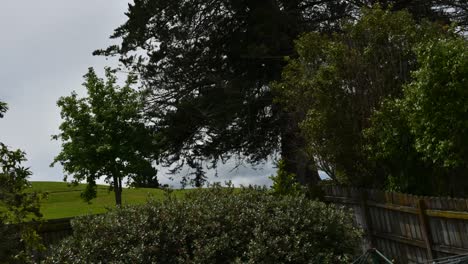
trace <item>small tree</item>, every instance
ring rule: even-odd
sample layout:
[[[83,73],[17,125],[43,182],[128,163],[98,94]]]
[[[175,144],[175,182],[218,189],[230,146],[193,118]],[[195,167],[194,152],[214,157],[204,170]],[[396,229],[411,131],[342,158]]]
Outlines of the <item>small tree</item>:
[[[30,253],[31,249],[41,249],[40,238],[31,225],[25,225],[24,221],[36,221],[40,219],[39,203],[40,197],[38,193],[29,191],[30,184],[27,179],[31,174],[29,168],[24,167],[20,164],[26,160],[25,153],[20,150],[10,150],[4,143],[0,142],[0,239],[0,262],[11,263],[23,263],[29,259],[29,255],[24,253]],[[7,105],[0,101],[0,119],[7,110]]]
[[[300,185],[296,179],[296,175],[292,173],[288,173],[285,169],[285,162],[282,160],[280,160],[277,165],[277,174],[270,176],[271,181],[272,179],[273,184],[271,187],[274,194],[279,195],[296,195],[300,193],[301,189]]]
[[[96,197],[96,180],[103,176],[115,193],[116,205],[121,205],[122,181],[124,177],[129,177],[130,180],[138,175],[150,175],[154,177],[156,170],[152,167],[153,155],[154,151],[152,146],[153,136],[142,118],[142,104],[139,98],[139,93],[130,87],[136,83],[136,79],[133,75],[129,75],[124,86],[120,88],[116,83],[115,70],[106,67],[106,81],[98,77],[91,67],[84,77],[85,81],[83,85],[87,90],[87,97],[81,98],[74,92],[69,96],[60,98],[57,103],[61,110],[62,123],[60,127],[61,133],[52,137],[56,140],[62,139],[62,150],[51,165],[59,162],[67,174],[65,180],[69,174],[73,176],[75,183],[85,180],[89,183],[86,189],[82,194],[82,198],[88,201]]]

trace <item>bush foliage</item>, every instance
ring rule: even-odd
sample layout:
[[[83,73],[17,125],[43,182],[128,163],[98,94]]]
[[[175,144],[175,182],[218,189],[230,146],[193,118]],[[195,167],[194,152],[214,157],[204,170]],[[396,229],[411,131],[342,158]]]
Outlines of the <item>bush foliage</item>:
[[[82,217],[72,222],[74,234],[55,249],[45,263],[239,263],[344,263],[350,260],[356,251],[361,231],[353,227],[351,215],[342,209],[300,196],[271,196],[266,189],[248,188],[240,190],[217,187],[189,192],[184,199],[176,199],[170,195],[163,201],[149,201],[146,205],[120,208],[104,215]]]

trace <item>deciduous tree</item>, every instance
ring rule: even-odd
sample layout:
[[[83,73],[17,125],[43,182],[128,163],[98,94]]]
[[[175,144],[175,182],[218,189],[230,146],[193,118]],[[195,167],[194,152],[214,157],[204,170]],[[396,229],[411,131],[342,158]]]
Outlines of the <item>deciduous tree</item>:
[[[52,138],[62,141],[62,150],[52,164],[60,163],[67,174],[73,176],[76,182],[86,180],[88,184],[86,191],[81,196],[88,201],[96,196],[96,180],[102,177],[108,182],[115,193],[116,204],[121,205],[122,181],[125,176],[131,180],[135,177],[143,175],[153,178],[157,171],[151,166],[154,159],[153,132],[147,125],[142,116],[142,104],[137,91],[132,88],[136,81],[135,76],[129,75],[125,85],[121,87],[117,85],[117,80],[114,69],[106,68],[106,80],[99,78],[91,67],[85,77],[84,87],[87,91],[87,97],[80,98],[74,91],[70,96],[60,98],[57,103],[60,108],[63,121],[60,127],[60,133]]]

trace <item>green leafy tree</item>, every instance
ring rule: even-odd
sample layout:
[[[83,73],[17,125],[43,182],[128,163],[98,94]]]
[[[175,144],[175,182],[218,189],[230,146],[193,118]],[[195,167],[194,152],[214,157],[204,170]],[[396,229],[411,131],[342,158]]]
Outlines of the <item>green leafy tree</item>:
[[[296,174],[300,183],[313,183],[319,180],[316,166],[308,158],[302,150],[304,143],[297,124],[302,117],[284,110],[273,101],[274,96],[269,85],[271,81],[280,80],[284,56],[295,56],[293,41],[303,33],[312,31],[328,33],[341,30],[342,19],[359,18],[361,8],[379,2],[395,11],[407,9],[419,19],[425,17],[440,21],[460,19],[459,13],[453,18],[446,16],[458,10],[463,14],[463,1],[445,0],[422,1],[418,0],[404,1],[346,1],[338,0],[326,1],[304,0],[244,1],[230,0],[213,1],[199,0],[191,1],[181,0],[136,0],[127,11],[128,21],[116,29],[112,38],[122,39],[121,44],[96,52],[96,54],[118,55],[123,63],[140,73],[147,89],[148,116],[154,117],[156,130],[162,134],[160,148],[165,165],[186,164],[195,169],[195,183],[200,186],[204,179],[202,162],[213,161],[213,165],[234,155],[253,163],[260,162],[273,153],[280,152],[288,171]],[[447,7],[451,7],[452,12],[443,12]]]
[[[91,67],[85,77],[84,87],[87,91],[87,97],[79,98],[75,91],[69,96],[60,98],[57,103],[60,108],[63,121],[60,127],[61,133],[52,137],[62,141],[62,150],[52,164],[60,163],[67,174],[74,177],[75,182],[86,180],[88,184],[86,191],[81,195],[85,200],[89,201],[96,196],[96,180],[102,177],[108,182],[115,193],[115,199],[117,206],[122,204],[122,181],[124,177],[128,177],[130,181],[139,176],[155,177],[156,171],[152,165],[154,159],[153,134],[142,116],[143,105],[139,99],[139,93],[131,87],[137,81],[133,75],[129,75],[124,87],[119,87],[116,83],[115,70],[106,67],[106,80],[99,78]]]
[[[425,43],[417,49],[418,61],[420,66],[413,74],[414,80],[405,86],[403,98],[387,101],[381,110],[375,113],[372,118],[372,125],[366,133],[373,143],[369,145],[370,157],[385,165],[387,169],[387,177],[400,185],[404,191],[408,191],[424,194],[449,194],[466,195],[467,186],[465,178],[468,171],[468,149],[466,145],[468,126],[466,121],[468,100],[468,47],[466,39],[462,37],[445,37]]]
[[[369,119],[373,110],[377,108],[385,98],[401,96],[403,84],[410,80],[410,72],[417,67],[416,57],[413,51],[415,45],[443,33],[440,29],[427,22],[417,24],[408,12],[391,12],[378,6],[371,9],[364,9],[362,17],[355,23],[346,24],[342,33],[330,35],[315,33],[306,34],[295,43],[299,58],[291,59],[283,72],[282,81],[275,83],[274,87],[279,95],[277,99],[286,108],[302,117],[301,126],[306,142],[306,152],[318,162],[320,168],[334,179],[341,182],[361,186],[372,184],[377,180],[375,167],[368,160],[364,152],[365,140],[362,133],[369,125]]]
[[[443,176],[443,171],[438,171],[434,165],[429,162],[423,161],[421,154],[417,152],[414,146],[415,137],[410,131],[407,119],[401,107],[401,99],[389,99],[384,101],[378,111],[375,111],[370,118],[370,127],[364,130],[364,136],[367,140],[363,151],[368,157],[370,162],[374,163],[379,169],[379,177],[384,189],[391,191],[395,191],[423,195],[434,195],[445,194],[441,191],[446,187]]]
[[[468,41],[461,37],[456,39],[436,40],[422,46],[418,51],[418,59],[421,66],[414,74],[414,80],[406,87],[402,103],[408,116],[410,130],[416,135],[415,146],[417,151],[423,154],[424,158],[445,167],[468,166],[468,123],[467,119],[468,113]]]
[[[31,261],[31,251],[43,249],[40,243],[40,238],[36,232],[32,223],[26,224],[24,222],[38,222],[42,216],[39,210],[39,202],[42,195],[36,192],[30,191],[30,184],[28,179],[31,174],[30,170],[21,164],[26,160],[24,151],[18,150],[10,150],[4,143],[0,142],[0,247],[0,263],[22,263]],[[0,102],[0,118],[8,110],[7,106],[5,102]]]

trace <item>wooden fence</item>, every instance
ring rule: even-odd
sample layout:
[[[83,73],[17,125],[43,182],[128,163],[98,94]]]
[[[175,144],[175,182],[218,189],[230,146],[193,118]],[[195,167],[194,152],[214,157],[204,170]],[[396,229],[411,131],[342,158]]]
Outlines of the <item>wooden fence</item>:
[[[468,254],[468,200],[439,197],[429,197],[374,190],[360,189],[329,185],[323,187],[325,194],[324,199],[328,202],[345,205],[353,209],[356,223],[363,228],[366,237],[362,247],[371,248],[376,248],[390,258],[394,259],[396,263],[426,263],[433,259],[456,255]]]
[[[72,234],[72,230],[70,222],[73,218],[63,218],[61,219],[55,219],[47,220],[41,224],[38,230],[39,235],[42,237],[42,241],[45,246],[48,247],[59,242],[64,238],[69,236]]]

